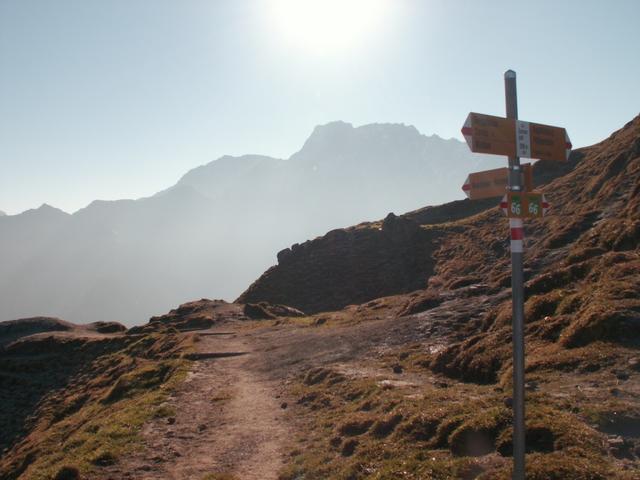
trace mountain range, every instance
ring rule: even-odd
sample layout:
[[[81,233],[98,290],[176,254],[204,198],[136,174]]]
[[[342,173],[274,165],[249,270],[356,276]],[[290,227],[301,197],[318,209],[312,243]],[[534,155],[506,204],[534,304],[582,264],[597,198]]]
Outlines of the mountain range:
[[[470,154],[464,142],[420,134],[416,128],[400,124],[374,124],[356,127],[341,121],[316,127],[301,149],[287,160],[258,155],[225,156],[188,172],[174,185],[148,198],[134,200],[96,201],[71,215],[46,204],[36,209],[0,218],[0,321],[43,314],[59,316],[74,322],[119,321],[129,325],[143,322],[150,316],[195,297],[234,298],[276,260],[273,253],[333,229],[385,216],[389,211],[403,212],[429,204],[438,204],[461,197],[460,185],[469,172],[497,166],[501,160]]]

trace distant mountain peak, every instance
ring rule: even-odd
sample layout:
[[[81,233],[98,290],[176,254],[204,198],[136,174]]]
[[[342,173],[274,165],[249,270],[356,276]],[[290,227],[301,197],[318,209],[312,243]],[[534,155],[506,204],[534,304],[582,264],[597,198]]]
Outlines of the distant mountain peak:
[[[45,211],[50,211],[52,210],[63,211],[46,203],[42,203],[38,209],[36,210]]]
[[[329,163],[350,165],[355,169],[364,157],[368,164],[374,163],[385,164],[387,170],[404,162],[424,161],[427,157],[434,158],[452,158],[452,154],[461,158],[470,156],[464,143],[454,139],[445,140],[436,135],[427,136],[423,134],[413,125],[401,123],[371,123],[355,127],[350,123],[342,121],[336,121],[316,126],[300,150],[291,156],[290,160],[318,168]]]
[[[236,189],[239,181],[241,183],[251,177],[259,179],[269,172],[276,170],[286,161],[284,160],[262,155],[248,154],[249,155],[235,156],[225,155],[207,164],[196,167],[184,174],[173,188],[177,186],[188,186],[210,198],[215,199]]]
[[[356,127],[350,123],[342,121],[335,121],[322,125],[316,126],[310,136],[305,143],[302,150],[312,148],[319,144],[324,145],[338,142],[342,142],[350,138],[364,138],[369,137],[382,138],[385,134],[390,136],[402,138],[408,136],[413,136],[418,137],[422,136],[415,126],[401,123],[376,123],[366,124]]]
[[[234,170],[250,168],[262,163],[276,163],[282,160],[271,157],[257,154],[247,154],[239,156],[225,155],[209,162],[209,163],[195,167],[183,175],[178,182],[178,185],[188,183],[193,179],[214,171],[216,175],[223,171],[230,169]]]
[[[366,124],[356,128],[356,130],[375,133],[377,134],[389,132],[390,133],[401,132],[405,132],[411,134],[418,135],[422,136],[422,135],[415,126],[402,123],[373,123],[369,124]]]
[[[319,125],[317,125],[314,129],[310,137],[311,139],[315,135],[326,135],[328,134],[346,131],[350,131],[354,129],[353,125],[351,123],[338,120]]]
[[[70,215],[62,210],[52,206],[44,202],[41,206],[35,209],[30,209],[25,211],[20,215],[35,216],[42,217],[46,216],[51,217],[55,216],[66,217]]]
[[[0,210],[0,216],[6,216],[6,213],[4,211]]]

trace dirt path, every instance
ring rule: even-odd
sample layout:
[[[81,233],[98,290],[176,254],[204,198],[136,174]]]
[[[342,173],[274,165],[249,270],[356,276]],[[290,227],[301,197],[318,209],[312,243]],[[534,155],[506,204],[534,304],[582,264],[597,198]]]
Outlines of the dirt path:
[[[129,478],[153,480],[180,479],[199,480],[212,473],[227,473],[240,480],[274,480],[282,466],[283,444],[289,435],[285,410],[281,408],[281,401],[277,396],[277,384],[251,366],[259,364],[255,357],[260,355],[249,335],[230,332],[232,324],[216,329],[201,332],[201,340],[198,344],[199,358],[194,363],[194,367],[181,387],[169,400],[166,406],[176,414],[150,422],[143,429],[145,450],[123,460],[105,477],[114,479]]]
[[[165,405],[172,415],[148,423],[143,429],[144,449],[120,460],[118,465],[109,468],[101,480],[139,479],[144,480],[203,480],[207,474],[222,473],[231,475],[238,480],[275,480],[284,465],[285,448],[291,448],[291,441],[301,434],[299,420],[300,411],[295,399],[286,397],[287,382],[313,367],[329,365],[348,375],[373,377],[382,383],[409,388],[418,388],[434,380],[429,376],[405,373],[400,377],[390,369],[371,368],[371,361],[384,355],[398,345],[422,342],[426,348],[440,346],[457,321],[466,322],[471,314],[477,315],[484,307],[484,298],[464,299],[465,305],[454,319],[451,305],[446,303],[426,313],[398,319],[393,317],[340,326],[324,327],[266,323],[260,326],[233,319],[223,320],[216,328],[197,332],[200,338],[196,360],[187,378]],[[281,408],[284,402],[288,403],[288,408]]]

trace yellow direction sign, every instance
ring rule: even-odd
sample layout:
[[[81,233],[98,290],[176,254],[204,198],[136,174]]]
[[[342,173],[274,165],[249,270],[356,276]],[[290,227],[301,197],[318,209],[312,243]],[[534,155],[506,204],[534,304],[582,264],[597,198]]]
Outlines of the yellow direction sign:
[[[462,189],[470,200],[474,200],[493,197],[498,197],[505,194],[508,181],[508,168],[505,167],[496,169],[472,173],[466,179]]]
[[[472,152],[507,156],[562,161],[568,160],[572,145],[564,128],[550,126],[471,112],[468,116],[461,130]]]
[[[510,156],[515,156],[516,148],[516,139],[515,120],[476,113],[471,112],[468,116],[462,129],[462,132],[472,152]]]
[[[505,194],[507,190],[509,169],[505,167],[501,168],[477,172],[469,174],[464,183],[462,189],[470,200],[475,200],[501,196]],[[533,190],[532,179],[532,169],[531,164],[522,164],[523,180],[521,183],[524,187],[525,192]]]
[[[526,133],[528,129],[529,144],[524,143],[524,148],[530,147],[529,155],[525,155],[526,151],[518,156],[529,158],[536,158],[548,160],[567,161],[572,147],[568,134],[564,128],[556,127],[521,121],[517,121],[518,127],[518,132],[524,132],[523,138],[526,138]]]
[[[539,192],[507,192],[501,201],[500,206],[504,213],[510,218],[540,218],[545,216],[550,207],[544,194]]]

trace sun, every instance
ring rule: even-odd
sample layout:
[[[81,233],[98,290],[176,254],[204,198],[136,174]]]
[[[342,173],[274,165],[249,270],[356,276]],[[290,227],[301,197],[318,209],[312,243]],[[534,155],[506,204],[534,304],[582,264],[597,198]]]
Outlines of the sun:
[[[306,53],[324,55],[353,49],[360,46],[368,40],[383,23],[388,12],[391,0],[271,0],[270,5],[273,26],[289,46],[301,49]]]

